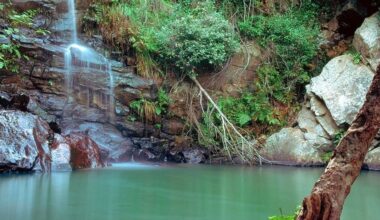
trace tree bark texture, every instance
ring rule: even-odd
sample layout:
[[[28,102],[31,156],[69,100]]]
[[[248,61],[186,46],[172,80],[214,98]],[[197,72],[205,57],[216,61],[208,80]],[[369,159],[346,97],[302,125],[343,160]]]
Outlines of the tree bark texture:
[[[339,220],[343,207],[344,201],[350,192],[351,186],[359,175],[366,155],[371,144],[380,127],[380,66],[379,66],[370,87],[364,104],[345,135],[336,148],[332,157],[320,179],[315,184],[310,195],[303,200],[302,208],[296,220]]]

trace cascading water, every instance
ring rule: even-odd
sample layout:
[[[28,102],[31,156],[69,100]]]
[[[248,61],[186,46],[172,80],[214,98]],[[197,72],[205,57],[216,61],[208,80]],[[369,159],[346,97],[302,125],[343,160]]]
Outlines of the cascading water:
[[[76,20],[77,22],[76,15],[75,4],[75,0],[68,0],[67,5],[68,3],[69,17],[71,21],[71,25],[72,29],[71,31],[72,37],[72,41],[75,45],[78,41],[77,40],[77,25]]]
[[[113,121],[114,115],[114,80],[112,68],[110,62],[103,56],[90,48],[81,45],[78,40],[77,34],[75,0],[69,0],[67,1],[69,12],[69,17],[71,25],[72,44],[67,47],[64,55],[65,61],[65,67],[66,71],[65,76],[65,81],[66,91],[68,98],[68,104],[74,103],[75,97],[83,93],[86,93],[87,104],[89,108],[92,104],[93,105],[90,99],[93,97],[94,90],[100,90],[98,89],[93,89],[86,91],[81,91],[83,87],[92,87],[95,81],[102,81],[97,79],[103,77],[99,75],[107,75],[109,84],[105,85],[108,87],[108,94],[98,94],[98,98],[93,98],[97,100],[102,100],[99,102],[106,102],[106,106],[102,106],[107,112],[108,117],[110,121]],[[87,79],[83,80],[87,85],[82,85],[83,83],[79,83],[78,75],[87,73],[89,78],[91,75],[94,79]],[[104,98],[104,96],[108,96],[108,98]],[[75,86],[77,84],[81,84],[79,85]]]

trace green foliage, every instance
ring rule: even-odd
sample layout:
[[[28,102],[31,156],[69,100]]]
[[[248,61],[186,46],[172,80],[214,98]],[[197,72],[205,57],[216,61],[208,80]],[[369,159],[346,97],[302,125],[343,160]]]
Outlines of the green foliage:
[[[51,33],[50,31],[42,28],[38,28],[35,32],[38,36],[39,35],[45,36]]]
[[[18,64],[20,59],[28,60],[30,58],[20,53],[18,42],[13,40],[13,35],[20,35],[19,27],[31,27],[33,24],[33,20],[39,11],[35,10],[30,10],[19,12],[12,9],[12,3],[0,3],[0,18],[4,19],[9,25],[9,26],[4,29],[0,31],[0,38],[8,39],[8,43],[2,44],[0,46],[0,70],[4,69],[12,72],[16,72],[20,69]]]
[[[289,215],[287,216],[272,216],[267,219],[269,220],[294,220],[296,216],[294,215]]]
[[[276,68],[270,65],[262,65],[264,66],[260,66],[257,70],[257,76],[258,78],[256,82],[256,92],[266,96],[272,99],[274,99],[283,103],[286,103],[290,101],[289,98],[289,91],[284,87],[284,83],[285,79]]]
[[[346,130],[345,129],[341,129],[335,133],[333,137],[333,142],[334,146],[337,146],[341,140],[344,136],[346,132]]]
[[[158,92],[158,97],[157,97],[155,113],[158,115],[166,114],[167,113],[167,109],[169,105],[171,102],[171,100],[167,93],[161,87]]]
[[[88,20],[95,21],[100,27],[101,33],[105,39],[113,45],[122,48],[134,48],[138,61],[137,66],[139,71],[144,76],[148,76],[147,72],[157,72],[156,62],[159,62],[162,67],[173,68],[181,74],[190,74],[195,72],[210,71],[221,67],[231,54],[236,51],[239,45],[237,38],[231,26],[221,13],[217,12],[211,1],[202,2],[195,1],[191,3],[191,8],[187,7],[185,3],[177,3],[170,1],[159,0],[149,1],[137,0],[125,1],[115,1],[111,5],[99,2],[92,6],[92,12],[84,17]]]
[[[10,40],[9,43],[0,45],[0,69],[4,69],[9,70],[12,72],[17,72],[17,71],[19,67],[17,63],[17,60],[23,57],[20,51],[19,50],[19,46]],[[0,38],[10,38],[11,35],[19,33],[19,30],[16,28],[8,28],[3,30],[4,34],[5,35],[0,34]]]
[[[167,93],[161,87],[158,91],[158,95],[156,100],[154,101],[148,100],[144,98],[141,98],[133,101],[129,104],[130,108],[136,112],[138,116],[139,116],[143,119],[150,121],[154,121],[157,117],[167,114],[167,109],[171,101]]]
[[[290,8],[284,13],[276,13],[268,15],[258,14],[238,23],[239,30],[242,36],[248,39],[254,39],[263,47],[272,49],[274,54],[272,62],[274,68],[282,75],[281,80],[284,88],[290,91],[294,91],[298,85],[306,84],[310,79],[311,74],[308,70],[309,66],[318,53],[318,42],[317,42],[319,31],[317,19],[318,8],[316,4],[311,1],[305,1],[300,8],[296,7]]]
[[[200,3],[188,13],[181,13],[171,22],[164,26],[158,34],[158,38],[161,58],[168,64],[172,64],[175,69],[183,74],[193,74],[197,72],[211,71],[221,67],[224,63],[237,49],[239,45],[233,30],[221,13],[217,12],[211,3],[207,1],[203,3]]]
[[[218,105],[223,113],[230,119],[232,123],[240,127],[246,126],[253,122],[270,125],[279,125],[284,124],[278,118],[276,112],[270,104],[268,97],[260,93],[254,95],[249,93],[243,93],[240,98],[228,97],[221,97],[218,101]]]
[[[281,215],[277,216],[274,216],[268,217],[268,220],[295,220],[299,213],[301,209],[301,206],[298,206],[295,212],[293,213],[295,214],[289,215],[284,215],[283,216],[282,211],[280,208]]]
[[[352,57],[354,64],[360,64],[362,61],[362,57],[360,53],[356,51],[350,51],[349,53]]]
[[[22,26],[31,27],[33,24],[33,20],[36,15],[37,15],[38,11],[39,10],[29,10],[19,13],[13,10],[9,13],[9,18],[13,26]]]
[[[321,158],[324,163],[328,163],[331,158],[333,154],[333,152],[331,151],[327,152],[324,152],[326,153],[322,154]]]

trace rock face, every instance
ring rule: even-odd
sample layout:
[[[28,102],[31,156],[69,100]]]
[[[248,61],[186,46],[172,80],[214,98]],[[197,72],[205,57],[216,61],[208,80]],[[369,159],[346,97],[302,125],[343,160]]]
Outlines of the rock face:
[[[369,63],[372,69],[375,70],[380,63],[380,13],[378,12],[370,17],[365,19],[361,27],[356,30],[353,42],[353,45],[357,51],[359,51],[362,55]]]
[[[368,66],[354,64],[352,57],[349,55],[342,55],[331,60],[323,69],[321,74],[311,80],[310,87],[310,91],[323,100],[330,112],[333,118],[338,125],[342,125],[345,123],[350,124],[361,107],[364,102],[365,96],[372,81],[374,74]]]

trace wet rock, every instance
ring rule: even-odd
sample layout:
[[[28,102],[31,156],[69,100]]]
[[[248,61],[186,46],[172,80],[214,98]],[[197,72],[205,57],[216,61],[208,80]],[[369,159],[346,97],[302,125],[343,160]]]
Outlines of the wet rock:
[[[162,140],[155,138],[151,137],[153,138],[136,138],[132,139],[133,142],[139,150],[137,151],[137,155],[133,158],[140,160],[159,161],[163,161],[165,157],[169,147],[168,142],[167,140]]]
[[[128,106],[131,101],[140,98],[145,98],[151,100],[156,98],[157,94],[157,87],[153,80],[144,79],[134,74],[130,73],[117,73],[116,71],[115,76],[116,80],[115,91],[115,97],[118,101],[124,105]]]
[[[364,23],[356,30],[353,42],[353,45],[357,51],[359,51],[362,55],[370,64],[373,70],[376,70],[378,65],[380,64],[380,16],[378,12],[370,17],[365,19]]]
[[[131,150],[134,146],[132,142],[129,138],[123,136],[121,132],[117,130],[114,126],[107,124],[95,123],[79,121],[65,121],[62,125],[63,135],[71,134],[69,133],[74,132],[79,132],[86,133],[93,141],[97,143],[102,153],[102,160],[104,161],[121,162],[129,159],[131,155]]]
[[[48,124],[36,116],[26,112],[1,110],[0,113],[0,171],[30,171],[35,170],[46,171],[50,171],[50,161],[49,140],[53,136]]]
[[[365,96],[372,81],[374,74],[367,66],[354,64],[351,55],[343,55],[333,59],[324,67],[322,72],[319,76],[312,78],[310,86],[310,91],[320,98],[325,104],[338,126],[342,125],[346,123],[350,124],[361,107],[364,102]]]
[[[129,114],[130,110],[128,107],[129,106],[122,105],[121,103],[117,102],[115,107],[115,111],[116,115],[121,116],[127,116]]]
[[[105,167],[100,157],[100,151],[98,145],[90,138],[86,135],[82,133],[77,133],[73,132],[66,136],[65,138],[70,147],[71,151],[71,156],[70,163],[73,169],[94,168],[101,167]]]
[[[16,109],[29,112],[40,117],[44,120],[49,123],[54,122],[56,121],[56,117],[53,115],[48,114],[45,110],[41,108],[38,102],[33,98],[27,95],[23,94],[18,94],[13,96],[8,106],[8,108]]]
[[[195,164],[205,163],[207,159],[208,151],[203,148],[191,148],[184,150],[182,153],[184,157],[186,163]]]
[[[66,119],[75,121],[76,120],[84,122],[95,122],[104,123],[108,122],[108,119],[104,111],[101,109],[93,107],[89,107],[75,103],[69,103],[71,104],[66,104],[63,110],[64,115],[63,113],[62,117]]]
[[[69,145],[64,137],[58,134],[54,134],[54,138],[53,142],[51,146],[51,170],[54,171],[70,171],[72,170],[70,162],[71,156],[70,146]]]
[[[304,134],[300,129],[296,128],[283,128],[279,132],[274,134],[269,137],[265,146],[261,151],[261,155],[267,159],[272,161],[273,163],[287,165],[312,166],[316,166],[324,164],[323,162],[317,149],[316,149],[305,139]]]

